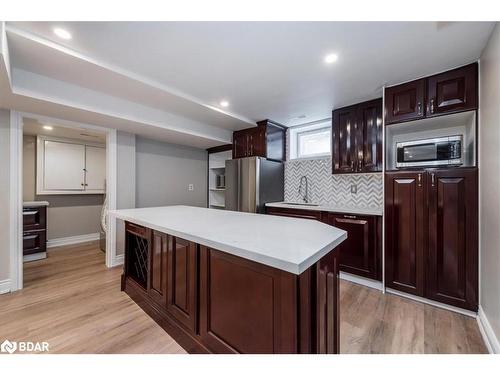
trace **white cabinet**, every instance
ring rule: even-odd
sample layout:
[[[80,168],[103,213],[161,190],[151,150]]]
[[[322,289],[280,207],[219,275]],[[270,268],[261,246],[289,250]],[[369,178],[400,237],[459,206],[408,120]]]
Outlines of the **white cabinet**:
[[[106,165],[106,150],[104,145],[86,144],[82,142],[69,140],[51,138],[43,136],[37,136],[37,195],[64,194],[100,194],[105,193]]]

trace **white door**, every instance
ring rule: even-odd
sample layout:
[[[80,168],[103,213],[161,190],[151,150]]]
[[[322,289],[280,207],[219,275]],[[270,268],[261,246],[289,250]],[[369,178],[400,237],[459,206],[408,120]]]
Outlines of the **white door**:
[[[106,167],[106,149],[102,147],[90,146],[86,146],[86,177],[85,181],[86,185],[85,187],[87,192],[104,193],[105,191]]]
[[[84,190],[85,146],[80,144],[76,144],[57,141],[49,141],[45,140],[44,165],[44,190],[53,190],[80,191]]]

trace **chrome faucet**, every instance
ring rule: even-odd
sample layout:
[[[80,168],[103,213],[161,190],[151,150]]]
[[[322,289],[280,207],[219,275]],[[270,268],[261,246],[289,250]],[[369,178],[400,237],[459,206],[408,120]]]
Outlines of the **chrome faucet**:
[[[303,176],[300,178],[300,182],[298,192],[302,199],[304,203],[309,203],[308,194],[308,181],[307,176]],[[305,183],[305,189],[303,189],[303,180]]]

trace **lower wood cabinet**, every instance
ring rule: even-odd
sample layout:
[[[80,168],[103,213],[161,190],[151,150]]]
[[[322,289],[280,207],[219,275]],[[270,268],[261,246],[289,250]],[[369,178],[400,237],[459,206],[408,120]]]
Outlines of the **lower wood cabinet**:
[[[386,223],[385,274],[387,287],[399,290],[477,312],[478,298],[478,195],[477,191],[478,177],[476,168],[452,168],[448,169],[425,170],[409,172],[386,172]]]
[[[151,297],[158,303],[163,306],[166,306],[167,298],[167,266],[168,236],[165,234],[157,231],[153,231],[153,237],[150,261],[150,280],[148,292]]]
[[[348,231],[348,238],[340,244],[337,251],[339,252],[339,270],[345,272],[380,281],[382,276],[381,265],[382,241],[381,237],[382,229],[382,220],[380,216],[346,214],[321,211],[307,210],[277,207],[266,207],[266,213],[274,215],[317,220],[344,230]]]
[[[380,236],[381,230],[381,221],[379,217],[347,214],[330,214],[328,220],[328,224],[344,230],[348,232],[348,238],[339,245],[339,270],[376,280],[381,280],[381,240]]]
[[[197,283],[198,247],[195,243],[173,236],[168,236],[167,289],[167,310],[176,319],[183,324],[193,332],[196,330],[196,322],[197,296],[198,292]]]

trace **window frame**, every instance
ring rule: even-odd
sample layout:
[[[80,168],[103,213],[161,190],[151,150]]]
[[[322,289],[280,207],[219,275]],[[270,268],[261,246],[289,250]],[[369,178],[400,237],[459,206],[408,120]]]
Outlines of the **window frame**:
[[[297,160],[318,159],[327,157],[332,155],[331,134],[331,119],[327,119],[319,121],[313,123],[296,126],[290,128],[290,135],[289,139],[290,143],[289,156],[289,160]],[[328,152],[317,153],[313,154],[309,154],[303,155],[300,150],[300,139],[301,135],[307,135],[325,132],[329,132],[328,139],[330,147]]]

